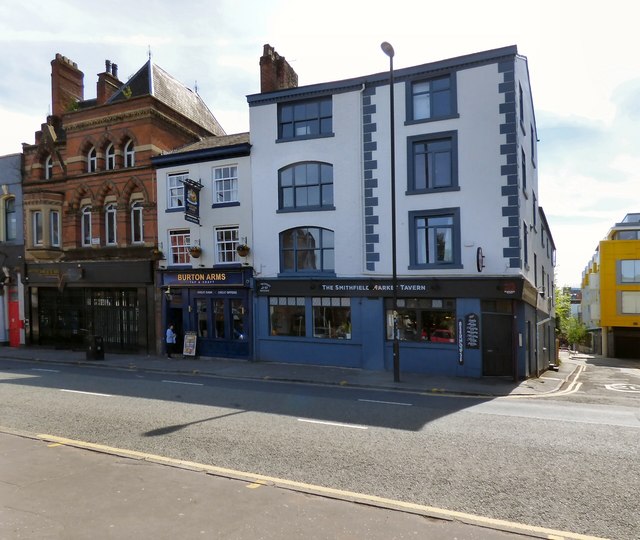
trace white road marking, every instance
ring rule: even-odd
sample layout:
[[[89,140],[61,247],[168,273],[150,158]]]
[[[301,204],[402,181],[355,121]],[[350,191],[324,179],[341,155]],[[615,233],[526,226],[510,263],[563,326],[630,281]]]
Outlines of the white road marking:
[[[414,404],[410,403],[399,402],[385,401],[376,400],[364,399],[358,399],[358,401],[363,402],[375,403],[382,404],[386,404],[404,406],[411,406]]]
[[[171,380],[162,380],[163,383],[178,384],[186,385],[199,386],[204,386],[204,384],[202,383],[196,383],[179,381]]]
[[[369,427],[365,426],[350,424],[338,423],[323,421],[304,419],[298,418],[297,420],[301,422],[311,423],[318,424],[333,426],[350,428],[357,429],[367,430]]]
[[[40,368],[32,368],[32,371],[47,372],[58,373],[61,371],[57,370]]]
[[[60,391],[70,393],[75,393],[80,394],[97,396],[108,397],[114,397],[111,395],[107,394],[90,392],[74,390],[62,389],[60,389]]]

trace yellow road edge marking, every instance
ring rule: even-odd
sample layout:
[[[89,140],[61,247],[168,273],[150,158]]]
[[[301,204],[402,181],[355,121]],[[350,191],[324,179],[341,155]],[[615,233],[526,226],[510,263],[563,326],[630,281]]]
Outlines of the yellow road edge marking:
[[[47,445],[48,448],[52,448],[62,446],[62,444],[60,443],[52,443]]]
[[[45,434],[37,434],[38,439],[120,456],[140,459],[156,463],[178,466],[215,475],[250,481],[254,484],[271,485],[353,501],[405,510],[427,515],[433,517],[461,521],[465,523],[496,527],[512,531],[522,531],[526,533],[544,534],[549,538],[554,536],[570,540],[605,540],[603,538],[519,523],[424,505],[342,490],[263,475],[230,469],[130,450],[118,448]]]
[[[267,485],[263,482],[254,482],[252,483],[247,485],[246,487],[249,489],[256,489],[265,485]]]

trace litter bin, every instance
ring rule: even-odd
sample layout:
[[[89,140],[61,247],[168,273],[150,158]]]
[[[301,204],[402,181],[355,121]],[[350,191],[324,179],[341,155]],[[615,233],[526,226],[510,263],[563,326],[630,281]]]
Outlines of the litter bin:
[[[101,336],[93,335],[87,336],[87,341],[86,360],[104,360],[104,354],[103,339]]]

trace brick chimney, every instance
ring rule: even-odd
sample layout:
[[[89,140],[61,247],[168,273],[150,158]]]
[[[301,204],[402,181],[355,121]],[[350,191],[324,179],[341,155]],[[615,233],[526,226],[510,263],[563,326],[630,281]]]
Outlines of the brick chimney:
[[[84,99],[84,88],[83,79],[84,75],[77,67],[76,63],[58,53],[55,58],[51,63],[52,69],[52,116],[60,117],[66,112],[72,110],[73,104]]]
[[[105,72],[98,74],[97,91],[97,105],[101,105],[107,102],[110,97],[118,90],[121,84],[117,77],[117,64],[112,64],[110,60],[105,60]]]
[[[261,92],[268,92],[290,88],[294,88],[298,86],[298,76],[283,56],[280,56],[270,44],[265,44],[263,50],[263,55],[260,59],[260,68]]]

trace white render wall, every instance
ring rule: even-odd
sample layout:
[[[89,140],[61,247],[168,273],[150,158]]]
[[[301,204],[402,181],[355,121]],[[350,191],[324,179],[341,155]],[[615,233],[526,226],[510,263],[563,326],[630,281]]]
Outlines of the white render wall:
[[[553,276],[551,260],[541,245],[541,221],[528,237],[529,269],[511,267],[502,250],[509,247],[509,239],[503,236],[503,228],[509,226],[509,218],[502,215],[502,208],[508,204],[501,191],[507,180],[500,168],[508,163],[500,148],[506,143],[506,135],[499,133],[506,116],[499,111],[506,95],[498,90],[505,76],[495,63],[456,71],[457,118],[405,125],[406,112],[405,83],[396,81],[395,90],[396,205],[397,211],[397,267],[400,278],[438,275],[491,277],[524,275],[534,284],[533,253],[538,255],[538,279],[541,286],[541,266]],[[315,226],[335,230],[335,268],[337,277],[391,276],[391,240],[389,86],[377,86],[371,102],[377,106],[372,120],[377,126],[372,138],[378,145],[372,156],[377,163],[378,187],[372,191],[379,204],[372,210],[380,221],[373,232],[380,237],[375,251],[381,256],[374,273],[367,271],[365,261],[365,229],[362,130],[362,90],[333,94],[333,131],[336,136],[277,143],[277,103],[250,106],[252,167],[254,174],[254,259],[257,276],[261,278],[276,277],[279,272],[279,233],[292,227]],[[408,216],[410,211],[460,207],[462,268],[409,270]],[[407,137],[456,130],[458,139],[458,177],[460,190],[407,196]],[[278,169],[302,161],[322,161],[333,165],[335,211],[278,213]],[[525,58],[517,57],[515,71],[516,110],[519,114],[519,82],[524,90],[525,130],[521,130],[517,119],[517,156],[518,178],[521,183],[520,144],[527,155],[527,198],[518,187],[520,213],[518,224],[522,243],[522,222],[532,223],[534,191],[540,205],[536,170],[531,163],[531,125],[535,126]],[[477,247],[482,247],[486,265],[481,275],[476,268]]]
[[[214,228],[222,226],[239,226],[239,237],[241,243],[245,241],[252,247],[251,168],[250,157],[237,158],[223,159],[158,168],[156,172],[158,191],[158,240],[165,259],[160,261],[160,268],[168,268],[170,259],[170,253],[168,231],[172,229],[190,229],[192,246],[199,242],[202,249],[202,255],[198,258],[191,258],[191,268],[216,266]],[[183,211],[166,212],[168,204],[167,189],[169,174],[186,173],[191,180],[200,180],[203,185],[200,195],[200,225],[185,220]],[[212,209],[213,195],[213,169],[230,165],[236,165],[238,169],[238,196],[241,203],[239,206],[217,207]],[[253,253],[245,259],[240,258],[238,262],[250,263]]]

